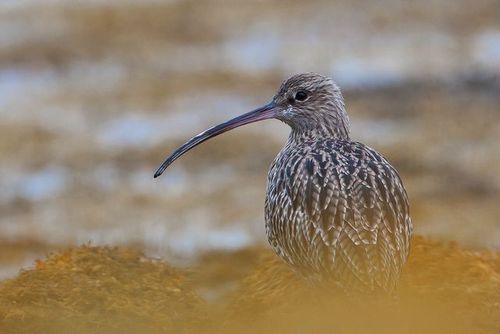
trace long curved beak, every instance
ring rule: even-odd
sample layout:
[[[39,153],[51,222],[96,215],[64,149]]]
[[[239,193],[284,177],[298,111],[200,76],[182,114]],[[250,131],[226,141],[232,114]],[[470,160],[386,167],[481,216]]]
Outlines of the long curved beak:
[[[267,119],[274,118],[276,115],[277,105],[273,102],[271,102],[259,108],[232,119],[219,125],[213,127],[197,135],[174,151],[162,164],[154,174],[154,178],[156,178],[162,174],[168,166],[185,153],[199,144],[209,139],[225,132],[243,125]]]

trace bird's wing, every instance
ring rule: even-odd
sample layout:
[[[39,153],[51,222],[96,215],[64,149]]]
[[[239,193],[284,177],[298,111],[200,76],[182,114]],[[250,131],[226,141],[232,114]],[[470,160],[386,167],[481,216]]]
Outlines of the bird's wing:
[[[313,261],[312,265],[334,277],[343,284],[372,289],[379,287],[391,291],[397,282],[401,268],[408,254],[411,226],[406,192],[396,171],[380,154],[361,144],[354,143],[335,147],[325,146],[303,154],[289,180],[290,185],[294,185],[289,195],[296,210],[306,212],[304,219],[308,222],[308,244],[313,246],[308,250],[321,253],[311,254],[306,261]],[[323,247],[318,247],[319,242]]]

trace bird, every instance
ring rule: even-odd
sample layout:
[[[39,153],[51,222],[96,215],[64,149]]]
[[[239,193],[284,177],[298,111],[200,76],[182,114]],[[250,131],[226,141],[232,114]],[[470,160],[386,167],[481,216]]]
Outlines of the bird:
[[[393,294],[397,288],[402,269],[408,257],[412,232],[412,221],[410,216],[408,196],[398,171],[380,153],[364,144],[350,139],[350,123],[341,90],[331,77],[315,73],[300,73],[292,76],[284,81],[270,102],[261,107],[201,132],[174,151],[157,170],[153,177],[159,177],[170,164],[192,148],[209,139],[240,126],[268,119],[276,119],[287,124],[291,129],[288,139],[272,163],[268,174],[265,204],[265,230],[272,249],[299,275],[312,282],[328,282],[342,291],[366,294]]]

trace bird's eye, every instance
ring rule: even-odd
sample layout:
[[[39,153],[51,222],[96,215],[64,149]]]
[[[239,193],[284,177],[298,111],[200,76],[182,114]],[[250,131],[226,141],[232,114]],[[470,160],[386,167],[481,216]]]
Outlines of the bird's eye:
[[[306,92],[302,91],[298,91],[295,95],[295,99],[299,101],[303,101],[307,99],[308,95]]]

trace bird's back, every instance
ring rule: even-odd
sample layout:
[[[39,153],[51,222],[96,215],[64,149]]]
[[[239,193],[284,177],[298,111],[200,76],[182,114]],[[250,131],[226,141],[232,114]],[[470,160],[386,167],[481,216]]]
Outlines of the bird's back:
[[[396,287],[402,267],[408,255],[412,227],[409,212],[407,195],[397,172],[382,155],[361,143],[334,139],[321,139],[287,144],[273,162],[269,175],[265,210],[266,216],[266,229],[271,246],[282,258],[305,276],[331,280],[345,289],[378,292],[391,292]]]

